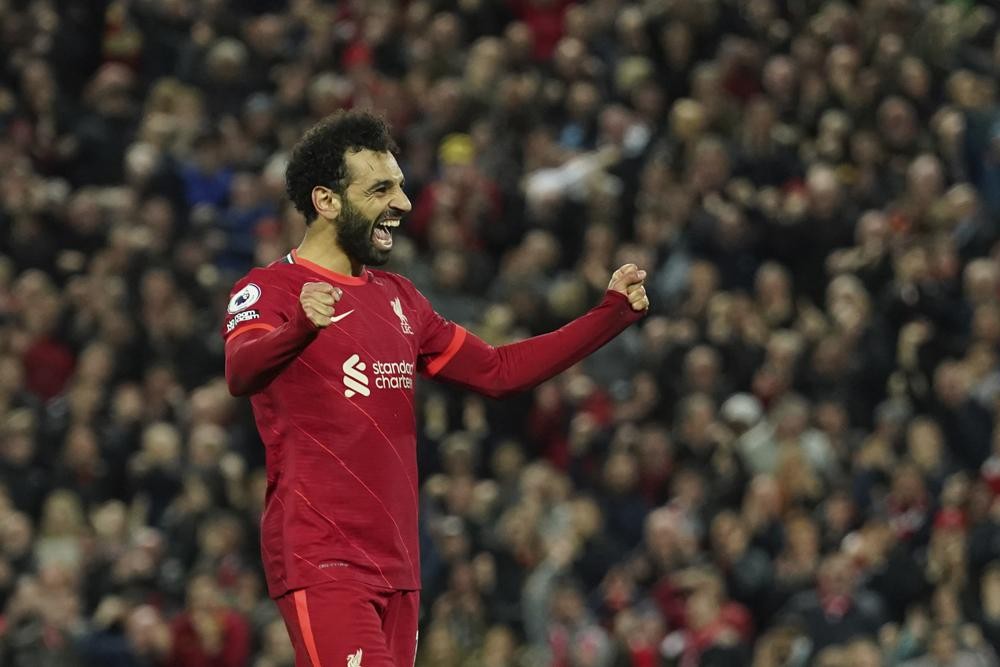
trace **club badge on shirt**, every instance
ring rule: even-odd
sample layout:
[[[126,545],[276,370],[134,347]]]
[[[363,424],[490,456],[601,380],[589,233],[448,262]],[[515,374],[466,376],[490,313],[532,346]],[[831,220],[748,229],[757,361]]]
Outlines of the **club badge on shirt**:
[[[412,335],[413,333],[412,329],[405,314],[403,312],[401,303],[399,298],[397,297],[390,301],[390,304],[394,312],[399,319],[402,333]]]

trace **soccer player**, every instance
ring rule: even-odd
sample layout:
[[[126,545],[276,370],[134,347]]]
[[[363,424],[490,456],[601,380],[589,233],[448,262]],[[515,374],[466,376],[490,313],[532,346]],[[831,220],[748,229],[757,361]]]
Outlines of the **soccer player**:
[[[393,231],[412,206],[403,190],[404,177],[394,155],[398,150],[383,119],[369,112],[338,112],[309,129],[291,153],[286,173],[287,195],[309,224],[299,247],[268,267],[253,269],[233,287],[224,328],[227,382],[232,395],[250,397],[258,430],[266,448],[267,490],[261,529],[261,549],[269,593],[276,601],[294,643],[297,667],[410,667],[415,661],[419,599],[418,498],[414,397],[415,374],[451,382],[495,398],[530,388],[583,359],[641,317],[649,305],[643,284],[646,273],[631,263],[614,272],[603,300],[591,311],[554,332],[496,348],[437,314],[424,296],[403,276],[370,268],[386,263],[393,246]]]

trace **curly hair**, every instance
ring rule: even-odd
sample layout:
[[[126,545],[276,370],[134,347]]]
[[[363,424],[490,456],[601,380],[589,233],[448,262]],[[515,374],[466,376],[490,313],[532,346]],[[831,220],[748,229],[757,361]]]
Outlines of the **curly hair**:
[[[367,149],[378,152],[398,153],[398,147],[392,137],[387,123],[382,116],[367,110],[337,111],[309,128],[292,150],[285,174],[287,196],[296,208],[305,216],[307,223],[311,223],[317,214],[312,202],[312,191],[315,186],[322,185],[342,194],[349,183],[345,158],[348,151],[355,152]]]

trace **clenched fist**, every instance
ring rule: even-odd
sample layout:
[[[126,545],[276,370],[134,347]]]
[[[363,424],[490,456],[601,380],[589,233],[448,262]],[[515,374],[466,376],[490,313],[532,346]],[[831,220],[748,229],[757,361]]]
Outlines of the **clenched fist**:
[[[328,327],[333,322],[334,306],[342,296],[342,290],[324,282],[308,282],[302,285],[299,300],[302,308],[308,319],[318,328]]]
[[[619,292],[627,297],[633,310],[641,312],[647,310],[650,304],[644,286],[644,281],[647,274],[645,270],[641,270],[634,264],[630,263],[622,266],[613,273],[607,289]]]

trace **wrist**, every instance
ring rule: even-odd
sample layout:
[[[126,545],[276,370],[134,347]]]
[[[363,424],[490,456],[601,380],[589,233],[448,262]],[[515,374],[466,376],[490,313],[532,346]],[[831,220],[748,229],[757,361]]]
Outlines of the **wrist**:
[[[617,314],[631,323],[639,320],[648,313],[648,309],[637,311],[632,308],[627,296],[618,290],[607,289],[603,299],[599,306],[609,307],[614,309]]]
[[[310,320],[304,309],[300,307],[295,310],[294,316],[290,321],[291,326],[295,331],[300,332],[304,335],[315,335],[319,333],[320,328]]]

